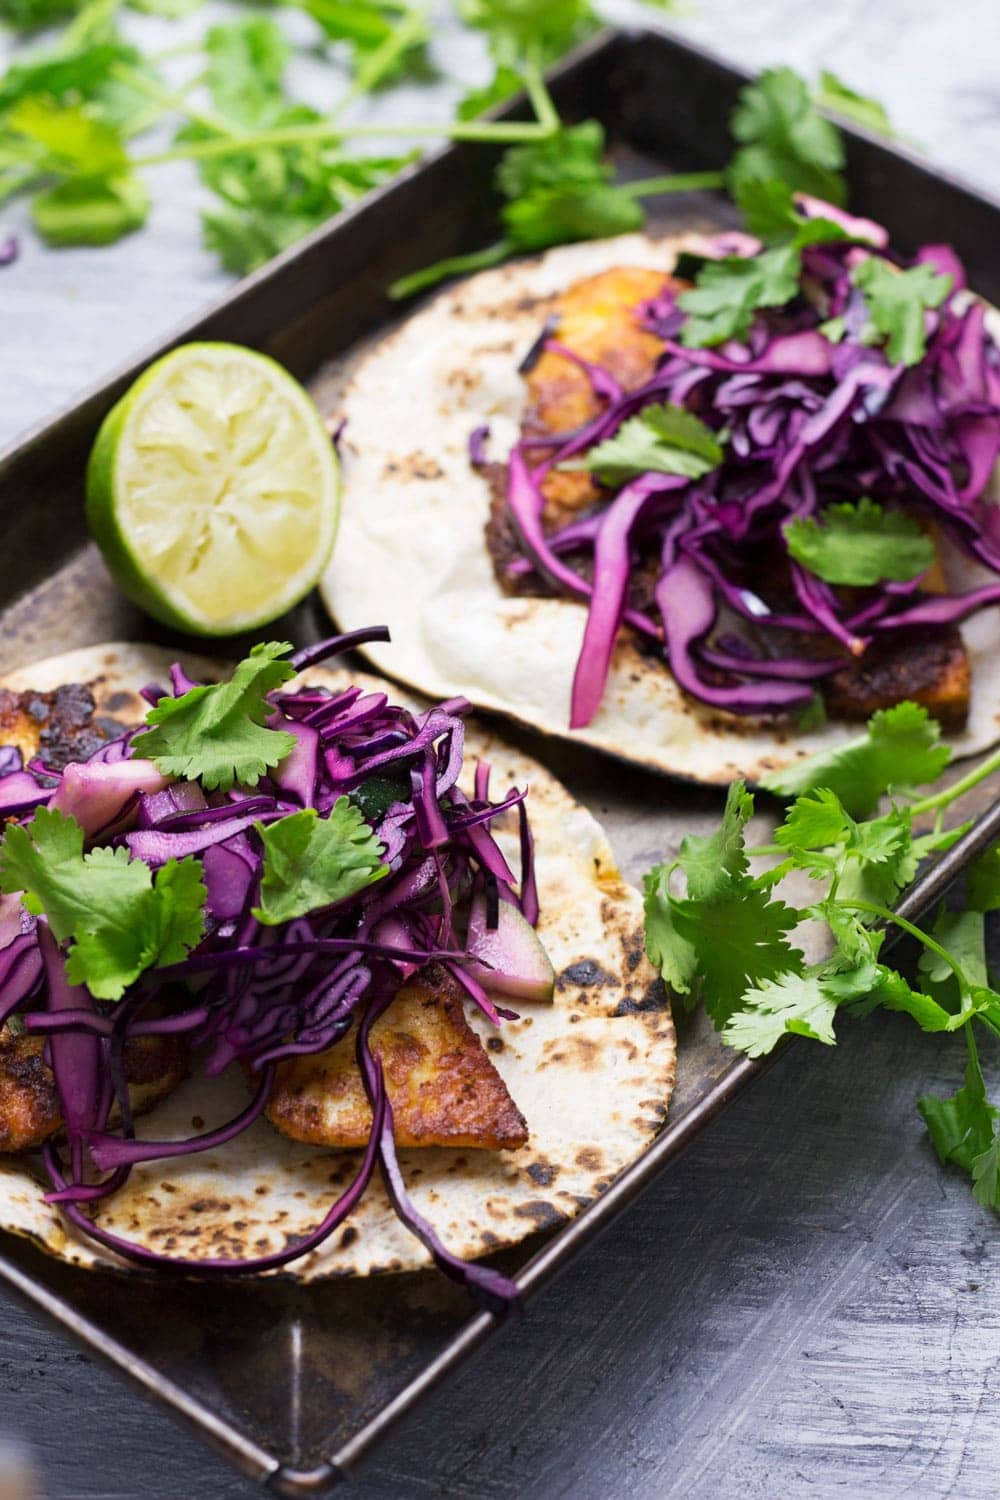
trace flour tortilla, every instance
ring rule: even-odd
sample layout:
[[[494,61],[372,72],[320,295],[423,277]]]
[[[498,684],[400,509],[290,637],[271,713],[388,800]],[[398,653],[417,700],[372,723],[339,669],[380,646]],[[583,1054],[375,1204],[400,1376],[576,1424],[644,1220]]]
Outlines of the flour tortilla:
[[[521,1018],[496,1033],[470,1010],[470,1022],[484,1039],[492,1039],[491,1057],[529,1123],[530,1144],[512,1153],[430,1148],[399,1153],[417,1208],[435,1225],[453,1252],[476,1257],[572,1217],[638,1155],[663,1122],[674,1079],[675,1033],[660,985],[643,954],[641,898],[620,878],[599,825],[550,774],[477,725],[468,726],[469,761],[484,755],[493,767],[492,794],[529,783],[542,917],[538,927],[559,977],[553,1004],[516,1003]],[[315,1224],[356,1171],[359,1153],[300,1146],[261,1121],[220,1151],[136,1168],[126,1187],[100,1211],[103,1225],[142,1244],[187,1258],[209,1254],[248,1257],[279,1249]],[[47,691],[65,682],[94,681],[99,714],[133,724],[146,712],[135,691],[150,680],[165,681],[172,654],[157,648],[113,644],[70,653],[7,676],[0,686]],[[281,1273],[300,1280],[421,1268],[430,1262],[424,1248],[399,1224],[376,1174],[358,1211],[319,1249]],[[43,1199],[43,1188],[28,1159],[0,1158],[0,1227],[30,1236],[63,1259],[79,1265],[133,1268],[74,1232]],[[208,1129],[234,1115],[248,1100],[248,1088],[237,1066],[218,1081],[190,1080],[139,1124],[146,1138],[174,1138]],[[306,677],[338,688],[353,679],[370,689],[386,686],[371,679],[315,669]],[[214,676],[220,668],[184,658],[193,675]],[[508,859],[517,870],[517,838],[499,835]]]
[[[685,697],[664,665],[641,655],[623,632],[616,649],[604,700],[590,727],[569,733],[570,690],[587,614],[577,602],[507,596],[500,589],[483,539],[490,499],[486,481],[469,465],[468,437],[476,425],[490,424],[490,456],[504,460],[517,438],[526,397],[517,366],[537,336],[554,297],[578,280],[624,264],[671,270],[680,248],[698,248],[695,237],[658,240],[632,235],[554,249],[543,256],[488,271],[443,291],[357,363],[337,408],[346,421],[342,443],[344,486],[340,538],[321,586],[329,611],[343,630],[378,622],[389,625],[393,643],[362,648],[377,668],[436,698],[462,693],[480,707],[504,713],[538,730],[581,742],[650,768],[707,783],[726,784],[740,775],[755,783],[766,772],[858,735],[858,724],[834,723],[809,731],[734,718]],[[973,689],[968,726],[951,740],[957,756],[976,753],[1000,738],[1000,610],[992,607],[962,627],[971,660]],[[975,582],[969,574],[954,581],[960,591]]]

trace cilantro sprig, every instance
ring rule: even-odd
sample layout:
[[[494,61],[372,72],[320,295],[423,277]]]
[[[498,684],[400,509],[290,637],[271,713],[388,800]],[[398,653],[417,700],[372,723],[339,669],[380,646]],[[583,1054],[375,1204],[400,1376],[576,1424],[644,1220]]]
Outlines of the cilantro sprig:
[[[955,783],[918,797],[917,789],[937,781],[951,758],[937,725],[917,704],[904,703],[875,715],[859,738],[765,778],[765,785],[791,800],[769,846],[748,850],[745,833],[755,802],[741,782],[731,786],[719,829],[711,836],[685,838],[675,861],[652,869],[645,881],[646,949],[670,988],[689,1006],[701,1002],[727,1044],[757,1058],[767,1054],[789,1033],[834,1046],[839,1011],[863,1015],[879,1007],[907,1014],[923,1030],[944,1035],[962,1031],[969,1051],[964,1085],[949,1099],[924,1096],[918,1106],[939,1157],[969,1171],[978,1200],[1000,1209],[1000,1108],[989,1103],[974,1028],[1000,1037],[1000,990],[992,984],[985,957],[985,912],[1000,909],[1000,849],[989,850],[967,874],[965,910],[941,909],[926,929],[895,913],[892,908],[923,860],[949,847],[965,830],[943,827],[943,811],[1000,767],[997,751]],[[916,941],[921,951],[916,985],[882,959],[886,933],[895,927]],[[823,957],[809,959],[797,932],[804,924],[825,934]],[[808,878],[811,897],[799,906],[786,903],[784,881],[793,876]],[[936,814],[929,832],[916,821]],[[752,870],[751,856],[772,862]]]
[[[383,847],[359,809],[345,796],[337,800],[326,817],[320,818],[315,809],[307,808],[268,825],[256,824],[265,851],[260,904],[252,914],[265,925],[275,926],[348,898],[389,874],[389,867],[382,861]]]
[[[57,941],[70,943],[66,971],[71,984],[84,984],[97,999],[116,1000],[149,967],[180,962],[203,934],[206,892],[200,863],[196,859],[170,860],[154,873],[143,861],[131,858],[127,849],[95,848],[84,854],[84,830],[76,820],[55,809],[40,808],[27,827],[15,823],[8,826],[0,846],[0,890],[9,895],[21,891],[28,911],[47,918]]]
[[[830,583],[853,586],[871,586],[887,581],[909,581],[929,569],[937,559],[933,541],[914,518],[903,510],[887,510],[866,496],[856,503],[846,502],[828,505],[819,517],[796,517],[783,528],[789,554],[815,575]]]
[[[164,774],[199,781],[206,790],[230,790],[236,783],[252,788],[266,771],[277,766],[291,751],[296,741],[290,732],[269,728],[266,721],[274,712],[267,695],[295,676],[295,668],[285,658],[293,649],[288,641],[256,644],[227,681],[194,687],[179,697],[163,697],[147,715],[147,728],[134,742],[139,755],[153,761]]]
[[[588,452],[581,465],[604,484],[617,487],[642,474],[657,472],[696,479],[705,476],[722,462],[724,434],[718,434],[685,408],[667,402],[651,405],[622,424],[615,436],[597,445]]]

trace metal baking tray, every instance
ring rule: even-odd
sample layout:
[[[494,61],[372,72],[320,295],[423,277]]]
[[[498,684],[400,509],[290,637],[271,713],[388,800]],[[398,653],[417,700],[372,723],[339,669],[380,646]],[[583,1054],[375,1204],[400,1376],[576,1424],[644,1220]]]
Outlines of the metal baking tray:
[[[0,1278],[173,1410],[270,1492],[288,1496],[325,1495],[374,1447],[390,1425],[461,1363],[497,1326],[493,1314],[472,1312],[462,1292],[431,1273],[301,1287],[282,1279],[226,1285],[73,1270],[21,1240],[0,1236]],[[495,230],[491,150],[455,145],[439,152],[239,285],[234,292],[0,457],[0,670],[67,649],[112,638],[149,639],[189,647],[146,621],[116,593],[85,533],[81,506],[84,464],[100,419],[147,361],[186,339],[229,339],[267,350],[310,385],[324,409],[333,407],[339,361],[398,314],[382,289],[403,272],[485,242]],[[730,154],[726,120],[745,76],[692,46],[659,33],[607,33],[578,51],[552,76],[554,95],[565,117],[600,117],[623,175],[717,166]],[[723,1048],[704,1021],[681,1017],[678,1085],[666,1127],[628,1171],[576,1219],[501,1257],[527,1297],[588,1243],[761,1069]],[[903,249],[947,234],[967,262],[973,287],[1000,302],[1000,206],[906,154],[857,132],[846,131],[853,207],[886,223]],[[549,764],[606,825],[624,873],[635,881],[652,862],[672,854],[685,833],[709,828],[719,812],[720,793],[613,766],[599,754],[512,729],[510,736]],[[1000,833],[998,806],[906,898],[910,916],[934,901],[971,856]],[[663,199],[653,225],[664,229],[725,223],[723,200],[703,194]],[[322,609],[311,599],[281,627],[294,641],[307,642],[325,633]]]

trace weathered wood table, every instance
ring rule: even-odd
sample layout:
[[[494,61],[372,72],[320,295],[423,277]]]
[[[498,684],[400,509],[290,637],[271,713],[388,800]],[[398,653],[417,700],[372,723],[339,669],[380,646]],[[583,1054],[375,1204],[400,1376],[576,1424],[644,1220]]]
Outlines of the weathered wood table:
[[[374,1500],[430,1496],[598,1500],[865,1496],[867,1500],[937,1497],[994,1500],[1000,1483],[1000,1225],[974,1203],[965,1182],[935,1166],[913,1106],[918,1091],[953,1089],[961,1068],[960,1049],[923,1036],[901,1016],[847,1028],[837,1051],[800,1044],[723,1117],[650,1192],[506,1333],[444,1398],[435,1398],[393,1436],[358,1484]],[[822,6],[802,0],[703,0],[678,27],[748,66],[787,61],[812,74],[825,65],[886,103],[900,130],[939,161],[1000,192],[1000,15],[995,0],[826,0]],[[0,441],[48,415],[83,386],[209,300],[225,283],[197,242],[191,175],[181,167],[158,178],[150,230],[109,250],[47,253],[27,237],[20,263],[0,273]],[[50,1500],[234,1499],[256,1493],[168,1419],[43,1322],[0,1295],[0,1431],[28,1441]],[[425,118],[445,97],[437,85],[378,106]],[[437,45],[455,66],[476,67],[469,44],[441,26]],[[21,227],[18,209],[0,213],[3,232]]]

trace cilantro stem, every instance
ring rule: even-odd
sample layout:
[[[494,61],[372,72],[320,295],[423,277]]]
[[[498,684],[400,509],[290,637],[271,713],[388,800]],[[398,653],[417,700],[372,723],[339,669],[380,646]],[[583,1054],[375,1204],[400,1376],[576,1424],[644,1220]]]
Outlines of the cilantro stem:
[[[947,964],[954,974],[958,982],[964,998],[971,991],[971,984],[964,971],[950,953],[929,934],[893,911],[877,904],[859,900],[843,900],[838,903],[845,909],[867,912],[895,925],[917,940],[926,948]]]
[[[909,810],[914,817],[941,807],[945,807],[972,789],[980,782],[1000,769],[1000,748],[989,756],[978,766],[950,786],[937,793],[910,804]]]
[[[706,171],[684,174],[671,174],[618,184],[619,191],[630,197],[640,197],[679,192],[723,189],[726,183],[725,173],[718,171]]]
[[[451,276],[469,273],[489,268],[501,262],[516,248],[506,240],[502,240],[480,250],[444,259],[398,279],[389,286],[387,293],[392,300],[403,300]]]
[[[524,84],[538,123],[554,134],[560,127],[560,119],[546,84],[540,63],[538,47],[535,43],[527,55],[521,71]]]
[[[116,79],[155,101],[165,110],[172,110],[207,128],[229,136],[233,136],[232,128],[220,117],[194,107],[180,94],[166,87],[137,69],[119,63],[113,65],[110,71]]]
[[[445,123],[380,126],[370,124],[338,125],[334,122],[322,122],[286,127],[245,135],[234,135],[222,140],[198,142],[133,159],[132,166],[138,168],[156,166],[178,161],[202,159],[270,148],[326,141],[334,142],[354,138],[443,138],[455,141],[521,143],[547,139],[553,132],[535,122],[489,122],[461,121],[450,125]]]
[[[369,54],[358,67],[352,86],[336,107],[335,114],[339,115],[355,99],[374,90],[386,77],[407,49],[427,39],[428,31],[426,10],[418,5],[410,8],[400,7],[401,19],[382,43]]]

